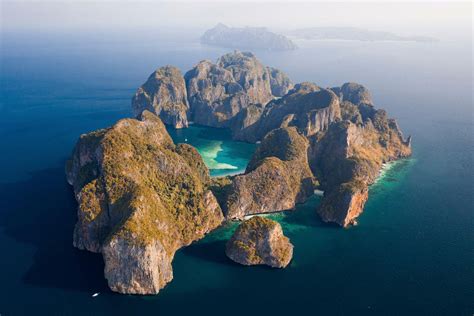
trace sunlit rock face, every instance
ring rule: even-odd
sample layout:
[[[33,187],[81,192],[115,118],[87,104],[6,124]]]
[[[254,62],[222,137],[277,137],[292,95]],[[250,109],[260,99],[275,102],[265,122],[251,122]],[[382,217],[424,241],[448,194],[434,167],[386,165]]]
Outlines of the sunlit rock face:
[[[296,203],[302,203],[313,194],[316,183],[308,163],[307,152],[309,144],[306,138],[298,133],[295,127],[288,127],[274,130],[269,133],[258,147],[247,168],[245,174],[235,176],[225,189],[226,194],[221,199],[226,219],[241,219],[248,215],[293,209]]]
[[[185,74],[187,90],[193,121],[198,124],[216,127],[231,127],[233,123],[232,119],[236,117],[240,112],[252,106],[264,106],[272,99],[285,93],[292,87],[292,83],[286,75],[280,71],[266,67],[251,53],[235,51],[219,58],[216,63],[206,60],[202,61]]]
[[[295,85],[293,89],[280,99],[273,101],[266,105],[259,117],[253,123],[248,125],[240,130],[234,132],[236,139],[254,142],[261,140],[267,133],[276,128],[282,127],[293,126],[297,128],[300,133],[307,137],[315,134],[320,131],[325,131],[331,123],[339,120],[341,116],[340,111],[340,102],[338,97],[331,90],[323,89],[312,83],[303,83]]]
[[[278,222],[262,217],[255,216],[250,219],[243,222],[237,229],[231,239],[227,242],[226,249],[226,255],[232,260],[243,265],[266,265],[276,268],[284,268],[290,263],[293,253],[293,246],[290,241],[283,233],[282,227]]]
[[[325,193],[317,212],[325,222],[333,222],[345,227],[355,223],[358,216],[362,213],[365,203],[368,198],[368,186],[373,183],[379,174],[383,163],[410,156],[411,152],[411,138],[404,138],[395,120],[388,118],[385,110],[377,110],[371,105],[363,102],[357,105],[344,100],[342,108],[342,120],[331,125],[327,131],[310,137],[309,161],[313,172],[320,182]]]
[[[149,111],[145,111],[139,116],[140,120],[132,119],[124,119],[119,121],[112,127],[82,135],[76,145],[71,159],[67,164],[66,170],[68,181],[73,187],[78,204],[78,219],[74,232],[74,246],[94,252],[102,252],[105,264],[105,276],[111,289],[120,293],[139,294],[155,294],[171,280],[173,275],[171,263],[175,252],[179,249],[202,237],[208,232],[220,225],[223,220],[223,215],[215,197],[207,188],[210,179],[208,170],[195,148],[185,144],[175,146],[160,119]]]

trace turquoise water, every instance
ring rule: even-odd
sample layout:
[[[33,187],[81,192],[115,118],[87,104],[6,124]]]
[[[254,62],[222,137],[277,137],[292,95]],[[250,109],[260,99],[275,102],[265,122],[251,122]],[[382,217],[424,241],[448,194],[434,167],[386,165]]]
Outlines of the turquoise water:
[[[59,315],[146,314],[171,315],[204,314],[211,315],[256,314],[291,315],[295,314],[348,315],[472,315],[474,290],[473,229],[473,143],[472,109],[470,52],[465,43],[447,41],[425,45],[416,43],[356,43],[322,42],[286,53],[256,52],[265,63],[286,70],[295,81],[312,80],[323,86],[332,86],[350,80],[361,82],[371,88],[376,102],[397,118],[405,133],[413,135],[414,156],[391,166],[371,189],[371,195],[357,226],[346,230],[322,223],[314,213],[320,198],[315,197],[292,212],[268,215],[279,221],[295,246],[294,258],[287,270],[278,270],[261,267],[244,267],[232,263],[224,254],[225,242],[235,228],[235,223],[217,230],[201,241],[177,252],[173,263],[174,279],[159,295],[143,297],[114,294],[107,289],[101,256],[72,248],[72,232],[76,217],[76,202],[64,176],[63,166],[80,134],[111,125],[117,120],[131,115],[130,100],[135,90],[158,65],[173,64],[185,70],[203,58],[215,58],[226,51],[184,41],[149,40],[145,50],[142,39],[116,37],[45,34],[5,34],[3,39],[0,87],[0,237],[0,315]],[[231,142],[228,132],[194,126],[189,130],[172,131],[174,139],[196,145],[215,175],[243,171],[253,145]]]
[[[232,141],[230,130],[204,127],[202,126],[191,125],[188,129],[175,129],[169,128],[168,130],[175,143],[189,143],[196,147],[203,158],[210,171],[211,176],[219,176],[243,173],[255,149],[255,145],[247,143]]]

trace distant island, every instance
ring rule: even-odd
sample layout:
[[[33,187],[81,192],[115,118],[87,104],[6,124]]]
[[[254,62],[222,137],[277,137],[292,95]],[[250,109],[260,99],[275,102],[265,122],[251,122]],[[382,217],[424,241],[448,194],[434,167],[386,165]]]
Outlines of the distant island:
[[[240,28],[236,27],[229,27],[221,23],[208,30],[202,35],[201,40],[202,44],[212,45],[226,48],[245,49],[281,50],[293,50],[297,48],[296,44],[285,36],[280,34],[273,33],[264,27],[244,27]]]
[[[250,215],[293,210],[297,204],[306,202],[317,191],[324,191],[321,201],[313,213],[323,221],[345,227],[356,224],[369,195],[369,185],[375,181],[385,163],[411,155],[411,138],[404,138],[396,121],[374,106],[370,93],[364,86],[356,83],[346,83],[338,87],[324,88],[310,82],[294,83],[280,70],[263,65],[253,53],[236,51],[222,56],[215,62],[204,59],[183,75],[175,66],[164,66],[153,72],[132,98],[132,107],[135,118],[122,119],[112,126],[81,135],[66,166],[67,181],[72,185],[78,205],[78,218],[73,235],[73,245],[78,248],[102,254],[105,264],[104,273],[111,291],[130,294],[157,294],[173,277],[172,262],[176,251],[201,238],[227,221],[237,220],[242,222],[228,242],[224,251],[231,261],[244,265],[266,265],[276,268],[284,268],[291,262],[294,247],[277,222],[260,218],[245,219]],[[164,124],[177,128],[187,128],[190,121],[207,126],[230,129],[234,139],[259,144],[243,174],[211,179],[208,169],[198,151],[190,144],[174,144]]]
[[[286,34],[289,36],[296,39],[317,40],[346,40],[369,41],[403,41],[426,42],[434,42],[439,41],[435,38],[423,36],[401,36],[393,33],[381,31],[373,31],[360,28],[350,27],[311,27],[309,28],[303,28],[290,31]]]

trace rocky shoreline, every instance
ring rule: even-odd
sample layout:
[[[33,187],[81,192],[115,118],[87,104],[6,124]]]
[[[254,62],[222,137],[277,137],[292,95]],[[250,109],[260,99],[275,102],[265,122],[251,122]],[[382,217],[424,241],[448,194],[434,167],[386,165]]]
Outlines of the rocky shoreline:
[[[358,83],[346,83],[340,87],[324,88],[308,82],[294,84],[282,71],[263,65],[252,53],[235,51],[219,58],[216,63],[204,59],[184,75],[174,66],[165,66],[155,71],[137,91],[132,100],[132,108],[135,119],[123,119],[110,128],[95,131],[81,136],[66,167],[67,180],[73,187],[78,206],[78,220],[74,232],[74,247],[103,254],[105,265],[105,276],[112,291],[133,294],[157,294],[173,277],[171,262],[177,250],[201,238],[227,220],[243,220],[246,216],[294,209],[296,204],[305,202],[316,191],[324,191],[319,207],[315,212],[322,220],[346,227],[355,224],[368,198],[368,188],[377,178],[384,163],[411,156],[411,138],[404,138],[395,120],[390,118],[384,110],[376,109],[368,90]],[[196,149],[188,144],[174,144],[163,124],[185,129],[190,123],[230,129],[234,139],[259,144],[244,174],[211,179],[207,168]],[[293,247],[275,223],[253,218],[244,222],[239,234],[228,247],[227,253],[232,260],[245,264],[265,264],[282,268],[290,263]]]

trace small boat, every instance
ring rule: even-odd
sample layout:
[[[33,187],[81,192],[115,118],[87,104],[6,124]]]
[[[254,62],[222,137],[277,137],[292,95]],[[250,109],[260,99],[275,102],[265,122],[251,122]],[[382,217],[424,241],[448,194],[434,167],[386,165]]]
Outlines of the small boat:
[[[92,297],[96,297],[101,293],[98,292],[96,294],[95,292],[92,296]]]
[[[184,141],[187,142],[188,140],[186,137]]]

